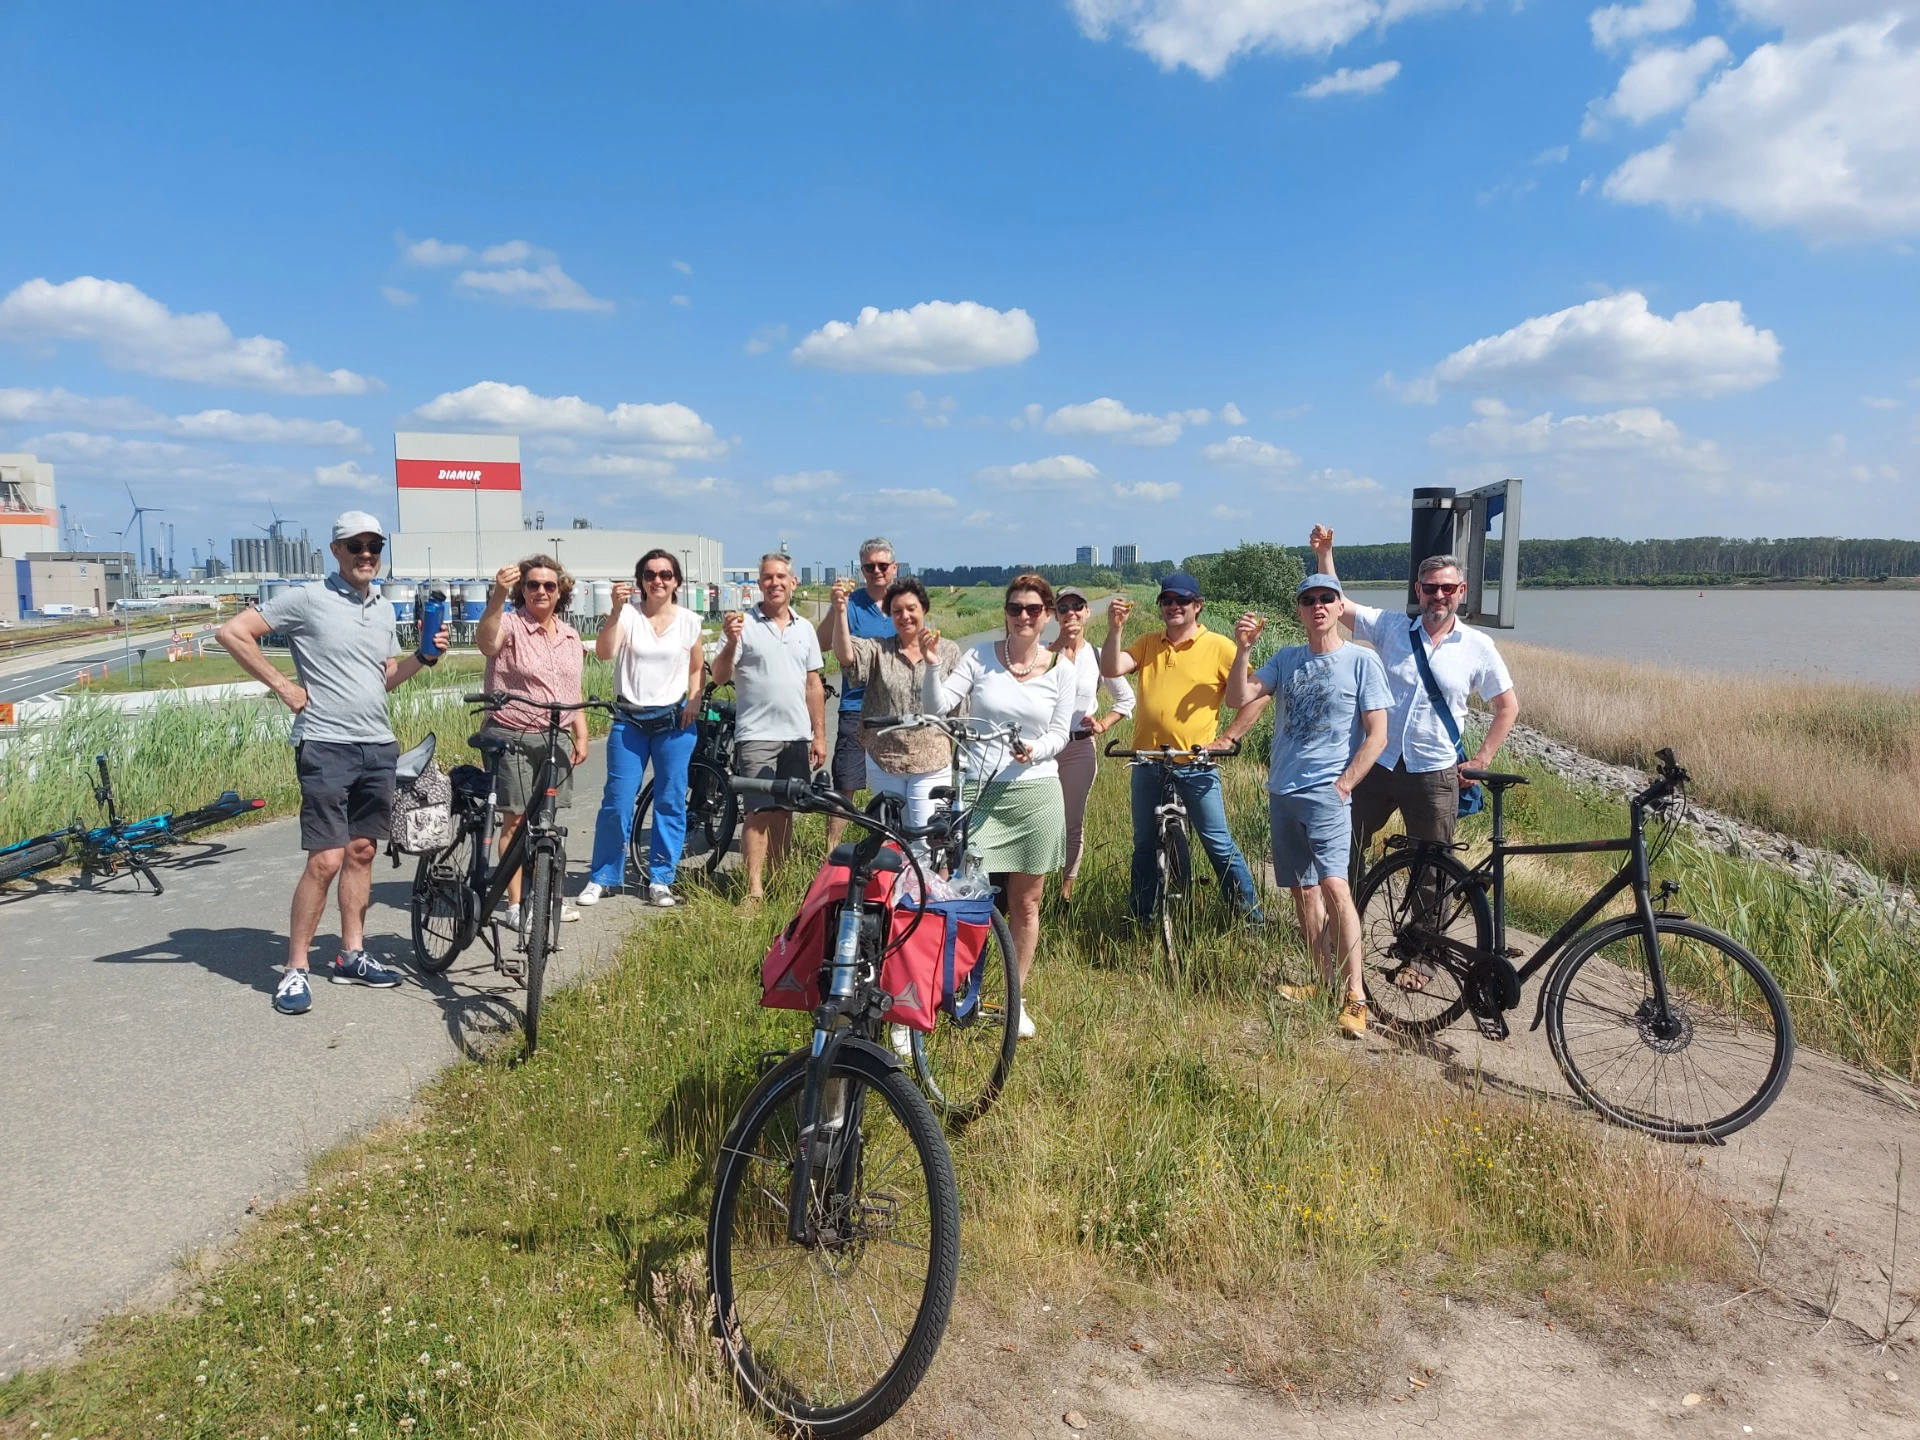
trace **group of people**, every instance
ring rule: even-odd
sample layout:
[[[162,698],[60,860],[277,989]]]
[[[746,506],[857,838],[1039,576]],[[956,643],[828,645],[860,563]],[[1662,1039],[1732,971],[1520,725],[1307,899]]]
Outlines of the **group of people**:
[[[794,576],[785,553],[760,557],[757,603],[724,619],[711,682],[735,687],[735,771],[746,776],[799,779],[826,770],[839,792],[896,795],[910,827],[926,824],[952,760],[943,732],[876,723],[911,713],[968,714],[1002,738],[968,741],[961,756],[972,843],[1006,910],[1023,984],[1035,960],[1048,876],[1069,906],[1083,858],[1086,805],[1097,773],[1096,737],[1131,716],[1135,751],[1160,752],[1229,903],[1252,926],[1265,923],[1252,873],[1230,829],[1218,770],[1194,753],[1229,749],[1277,702],[1268,784],[1274,881],[1288,890],[1322,983],[1341,995],[1341,1031],[1363,1036],[1368,1022],[1355,894],[1368,844],[1397,811],[1410,834],[1450,841],[1465,787],[1461,766],[1486,764],[1519,712],[1509,676],[1490,640],[1456,618],[1465,587],[1453,556],[1431,556],[1419,566],[1417,618],[1354,603],[1336,578],[1330,529],[1313,527],[1317,571],[1299,586],[1295,611],[1307,640],[1250,667],[1265,621],[1245,613],[1228,636],[1204,625],[1201,585],[1186,572],[1163,577],[1157,600],[1162,626],[1124,644],[1130,600],[1113,597],[1103,644],[1091,644],[1089,596],[1029,572],[1006,585],[1001,635],[964,652],[927,622],[932,601],[919,580],[899,576],[891,543],[876,537],[860,546],[860,579],[835,584],[827,614],[813,626],[793,610]],[[372,592],[387,537],[377,517],[348,511],[333,526],[337,573],[239,614],[219,631],[228,652],[293,710],[305,869],[294,891],[288,962],[273,1002],[285,1014],[311,1008],[308,951],[337,876],[342,949],[327,971],[335,982],[390,987],[403,978],[364,949],[373,856],[390,831],[396,751],[385,695],[445,653],[445,632],[400,659],[393,611]],[[670,907],[687,825],[687,775],[709,668],[699,615],[677,603],[683,579],[677,558],[660,548],[638,561],[634,585],[618,584],[593,649],[614,668],[616,701],[588,880],[561,917],[568,921],[625,883],[636,799],[649,770],[654,782],[645,897]],[[556,705],[581,701],[584,643],[566,619],[574,581],[553,557],[540,553],[498,571],[474,640],[487,661],[485,687]],[[504,740],[498,771],[503,846],[525,819],[544,745],[546,712],[516,701],[490,713],[484,728]],[[770,796],[742,796],[743,906],[754,906],[791,842],[791,815]],[[1143,922],[1157,906],[1157,769],[1134,768],[1128,915]],[[575,710],[558,798],[563,806],[588,747],[585,713]],[[1492,720],[1471,760],[1460,738],[1471,693],[1488,702]],[[831,650],[842,672],[835,734],[827,736],[824,655]],[[288,638],[298,680],[272,666],[258,647],[270,632]],[[1020,1034],[1037,1033],[1023,1006]]]

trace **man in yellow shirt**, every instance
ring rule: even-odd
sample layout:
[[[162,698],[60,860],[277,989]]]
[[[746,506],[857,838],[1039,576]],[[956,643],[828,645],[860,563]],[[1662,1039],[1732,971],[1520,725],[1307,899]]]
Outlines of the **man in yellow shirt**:
[[[1266,696],[1238,712],[1225,733],[1215,738],[1237,647],[1230,637],[1207,630],[1200,622],[1203,601],[1195,577],[1178,571],[1163,578],[1158,603],[1165,627],[1122,649],[1121,638],[1133,602],[1121,595],[1109,602],[1109,628],[1100,653],[1101,673],[1111,678],[1132,674],[1139,695],[1134,715],[1133,747],[1141,751],[1159,748],[1224,750],[1249,730],[1269,701]],[[1211,768],[1190,763],[1169,766],[1172,781],[1184,800],[1194,832],[1213,865],[1227,899],[1252,923],[1264,924],[1250,871],[1230,832],[1218,772]],[[1132,854],[1129,911],[1136,920],[1150,918],[1158,897],[1157,829],[1160,777],[1158,766],[1136,765],[1131,776]]]

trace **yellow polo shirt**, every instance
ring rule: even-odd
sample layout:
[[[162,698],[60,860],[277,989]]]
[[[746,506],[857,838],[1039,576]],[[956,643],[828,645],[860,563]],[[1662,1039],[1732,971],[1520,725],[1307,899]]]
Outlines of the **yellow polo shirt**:
[[[1134,712],[1133,747],[1146,750],[1169,744],[1182,750],[1211,742],[1217,737],[1220,713],[1236,649],[1232,639],[1201,626],[1182,644],[1169,644],[1163,631],[1156,631],[1137,640],[1126,650],[1138,666],[1132,677],[1139,695]]]

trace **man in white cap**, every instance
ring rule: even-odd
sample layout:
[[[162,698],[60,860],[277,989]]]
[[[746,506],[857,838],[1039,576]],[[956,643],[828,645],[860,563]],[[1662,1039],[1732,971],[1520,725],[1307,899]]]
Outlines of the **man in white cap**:
[[[389,836],[398,747],[388,720],[386,694],[444,654],[449,638],[445,629],[435,638],[436,654],[396,658],[397,639],[392,606],[371,592],[387,539],[381,521],[367,512],[349,511],[334,521],[331,551],[340,568],[322,582],[289,587],[259,609],[245,609],[219,628],[218,641],[245,671],[268,686],[294,714],[292,733],[302,797],[301,836],[307,860],[291,904],[289,961],[273,998],[276,1010],[295,1016],[311,1008],[307,955],[336,875],[342,947],[328,975],[336,982],[390,988],[401,983],[400,973],[373,960],[364,947],[364,924],[377,845]],[[289,679],[262,655],[259,642],[270,633],[285,636],[290,646],[299,683]]]

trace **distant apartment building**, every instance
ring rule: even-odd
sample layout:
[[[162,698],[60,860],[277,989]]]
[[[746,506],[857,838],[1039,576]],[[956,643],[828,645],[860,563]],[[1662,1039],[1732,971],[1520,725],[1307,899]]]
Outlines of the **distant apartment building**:
[[[1075,554],[1075,564],[1090,567],[1099,565],[1099,550],[1097,545],[1084,545],[1077,547]]]
[[[804,565],[800,568],[800,584],[811,586],[814,582],[814,571],[812,566]]]
[[[1111,556],[1111,564],[1115,567],[1130,566],[1138,563],[1138,548],[1136,544],[1117,544],[1112,547]]]
[[[825,566],[823,583],[830,586],[837,582],[840,573],[838,567],[832,566]]]

